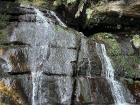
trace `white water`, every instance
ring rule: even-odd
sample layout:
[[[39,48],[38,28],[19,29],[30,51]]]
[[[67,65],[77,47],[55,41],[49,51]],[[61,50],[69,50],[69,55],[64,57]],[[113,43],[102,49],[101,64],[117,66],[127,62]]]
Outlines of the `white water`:
[[[43,15],[45,14],[38,9],[34,8],[34,9],[37,14],[37,21],[41,21],[45,23],[47,27],[49,25],[47,25],[49,21],[50,21],[52,20],[48,18]],[[51,14],[54,18],[55,16],[55,18],[58,22],[60,26],[67,27],[57,16],[55,13],[56,12],[50,11],[49,10],[50,16]]]
[[[32,49],[31,53],[32,52],[30,56],[31,56],[31,60],[32,72],[31,71],[32,79],[32,87],[33,85],[32,90],[32,105],[41,105],[41,99],[42,101],[41,96],[42,96],[41,89],[42,76],[42,72],[36,69],[38,68],[37,65],[41,65],[42,64],[45,59],[46,61],[46,55],[48,48],[48,44],[43,42],[44,41],[42,41],[40,46],[37,46],[38,41],[42,40],[37,38],[40,38],[38,37],[33,38],[35,39],[32,45]],[[34,10],[36,13],[37,26],[40,21],[42,25],[46,28],[50,27],[50,24],[52,24],[51,19],[50,19],[47,17],[45,17],[43,12],[42,12],[38,9],[34,8]],[[59,24],[60,25],[64,27],[66,27],[66,25],[57,17],[55,13],[51,11],[50,14],[54,17],[55,17]],[[39,55],[43,55],[42,58],[39,58],[43,60],[40,60],[41,62],[36,61],[36,60]],[[63,97],[62,101],[65,101],[67,97]],[[42,39],[45,40],[45,39],[46,38]],[[41,30],[36,30],[39,31]]]
[[[32,105],[37,105],[41,104],[41,103],[40,99],[41,101],[40,97],[41,99],[40,94],[41,94],[39,90],[41,89],[41,84],[40,86],[41,82],[42,77],[41,79],[42,76],[42,72],[38,72],[40,71],[36,72],[36,71],[31,73],[32,75],[32,87],[33,85],[32,92]]]
[[[36,13],[36,20],[44,23],[46,27],[47,25],[48,27],[48,21],[49,21],[39,9],[34,8],[34,10]]]
[[[105,46],[104,44],[100,44],[96,43],[96,47],[97,53],[100,58],[102,64],[103,74],[108,81],[109,85],[110,85],[112,94],[115,102],[115,105],[131,105],[127,103],[124,96],[123,92],[123,88],[121,83],[119,83],[116,79],[115,81],[114,73],[115,71],[113,67],[112,66],[110,58],[108,57],[106,51]]]
[[[42,71],[37,70],[37,65],[41,65],[43,62],[43,60],[45,60],[45,56],[43,56],[42,61],[42,62],[38,62],[37,59],[38,55],[44,55],[47,51],[48,46],[46,45],[47,46],[43,45],[37,46],[38,41],[39,41],[38,37],[35,37],[35,41],[32,47],[33,47],[32,51],[31,52],[31,58],[32,72],[31,71],[32,79],[32,105],[41,105],[41,89],[42,75]],[[34,10],[36,13],[36,18],[37,22],[41,22],[46,28],[49,26],[49,23],[48,23],[50,20],[44,16],[44,14],[40,11],[39,10],[39,9],[34,8]],[[41,30],[37,30],[35,31],[39,31]]]
[[[11,43],[12,41],[16,41],[17,40],[16,35],[14,30],[10,38]]]
[[[51,11],[49,12],[54,16],[61,26],[66,27],[67,27],[57,16],[55,12]]]

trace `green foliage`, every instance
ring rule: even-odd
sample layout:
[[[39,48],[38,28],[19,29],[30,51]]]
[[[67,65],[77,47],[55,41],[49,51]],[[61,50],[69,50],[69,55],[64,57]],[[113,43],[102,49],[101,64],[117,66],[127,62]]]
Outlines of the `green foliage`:
[[[2,29],[6,27],[8,23],[9,16],[4,14],[0,14],[0,29]]]
[[[96,40],[101,42],[105,44],[107,49],[107,53],[111,56],[121,55],[119,54],[121,54],[121,50],[120,46],[117,41],[112,34],[106,33],[99,33],[94,36]]]
[[[3,41],[5,41],[7,36],[6,28],[9,22],[8,23],[9,16],[4,14],[0,14],[0,42]]]
[[[68,6],[66,5],[71,4],[77,1],[75,0],[55,0],[53,4],[55,6],[59,6],[63,4],[63,5]]]
[[[89,20],[91,18],[93,13],[93,9],[91,8],[87,8],[86,11],[87,19]]]
[[[138,35],[134,35],[132,40],[133,44],[136,48],[140,48],[140,36]]]
[[[2,29],[4,30],[0,30],[0,42],[5,42],[7,38],[7,36],[8,34],[6,29]]]
[[[122,55],[118,56],[114,56],[110,58],[112,58],[115,65],[115,68],[119,70],[124,72],[124,77],[129,78],[140,78],[140,71],[138,67],[138,66],[140,63],[140,59],[136,56],[125,56]]]
[[[98,33],[94,35],[93,38],[96,42],[105,44],[107,51],[108,54],[113,61],[113,65],[116,71],[117,70],[119,72],[124,73],[124,77],[129,78],[140,78],[140,67],[139,69],[140,62],[140,58],[135,55],[123,55],[123,53],[121,51],[121,47],[119,43],[119,41],[118,43],[115,37],[116,36],[108,33]],[[133,38],[134,40],[132,41],[137,41],[138,44],[140,41],[137,40],[139,40],[139,36],[137,35],[133,36]]]
[[[79,17],[81,12],[83,11],[84,5],[85,4],[83,0],[81,0],[78,7],[78,10],[75,15],[75,18]]]

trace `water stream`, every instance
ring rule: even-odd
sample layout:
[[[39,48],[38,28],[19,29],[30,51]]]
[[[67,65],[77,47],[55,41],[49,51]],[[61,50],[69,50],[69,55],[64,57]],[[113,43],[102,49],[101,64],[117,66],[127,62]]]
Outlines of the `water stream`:
[[[89,38],[83,35],[82,33],[68,27],[61,20],[56,13],[50,10],[46,10],[42,8],[42,11],[36,8],[31,5],[22,5],[17,7],[18,11],[13,11],[17,9],[11,9],[12,11],[7,13],[10,17],[10,19],[5,19],[7,20],[13,21],[9,24],[8,28],[4,29],[8,32],[6,36],[7,38],[6,43],[1,43],[0,54],[0,66],[1,74],[0,72],[1,83],[5,88],[0,90],[0,93],[3,93],[7,91],[10,93],[0,94],[0,103],[13,104],[17,104],[16,99],[21,100],[25,100],[28,104],[35,105],[136,105],[137,101],[139,97],[139,87],[135,85],[135,81],[130,81],[131,85],[127,83],[127,77],[125,80],[125,86],[121,81],[117,80],[116,75],[116,71],[113,67],[112,62],[108,55],[104,44],[96,43],[96,49],[94,44],[100,37],[96,39],[96,35]],[[124,48],[122,47],[123,50],[128,49],[128,53],[134,53],[133,49],[131,45],[129,37],[123,38],[124,33],[116,33],[118,36],[119,44],[125,45],[129,43],[128,47]],[[92,24],[94,29],[94,24],[91,22],[90,26],[84,28],[80,26],[81,28],[79,30],[83,31],[87,34],[91,34],[86,31],[93,31],[89,28]],[[122,71],[118,69],[125,68],[125,67],[119,64],[119,68],[117,68],[121,76],[130,72],[126,70]],[[13,91],[16,96],[16,92],[20,94],[18,97],[14,99],[12,95]],[[135,54],[134,59],[137,63],[129,66],[136,66],[137,68],[138,63]],[[116,28],[119,30],[121,26],[119,23]],[[132,71],[132,78],[135,77],[135,70],[134,73]],[[106,25],[107,29],[111,29],[110,25]],[[67,23],[68,25],[72,18],[68,19]],[[124,62],[130,59],[132,58],[127,57]],[[2,38],[4,33],[1,29]],[[134,61],[130,60],[128,64]],[[130,93],[129,91],[126,87],[130,88]],[[109,38],[112,38],[109,33]],[[105,1],[109,3],[109,1],[105,0]],[[123,55],[119,55],[120,58]],[[94,38],[96,40],[91,40]],[[22,105],[27,105],[23,103]],[[132,97],[131,92],[133,95]]]
[[[40,99],[41,101],[40,97],[41,99],[40,95],[41,93],[40,92],[41,86],[40,88],[41,84],[40,86],[41,82],[41,78],[42,74],[41,76],[42,72],[32,72],[32,84],[33,88],[32,93],[32,105],[40,105],[41,103]]]
[[[48,39],[43,37],[45,37],[45,34],[43,33],[41,33],[40,38],[42,39],[38,39],[38,37],[35,37],[35,41],[32,44],[31,58],[31,62],[32,66],[31,65],[32,71],[31,73],[32,77],[32,89],[33,87],[32,94],[32,105],[41,105],[41,86],[40,88],[41,84],[42,80],[41,81],[42,77],[42,72],[39,70],[38,69],[36,65],[40,65],[44,63],[44,60],[45,62],[47,58],[46,58],[48,50],[48,42],[47,44]],[[40,9],[34,8],[34,10],[36,13],[36,25],[43,24],[44,27],[47,28],[49,27],[52,22],[50,18],[45,17],[44,13],[39,10]],[[54,12],[50,11],[49,14],[56,18],[56,22],[57,20],[59,24],[60,25],[64,27],[66,27],[66,25],[58,18]],[[39,58],[42,60],[36,61],[41,54],[42,56],[42,58]],[[68,97],[63,97],[62,101],[65,100],[67,99],[64,99]],[[35,31],[40,31],[39,29]],[[14,39],[14,38],[15,37],[11,38]],[[63,96],[62,94],[61,96]],[[40,41],[41,40],[43,41]],[[40,44],[37,44],[38,43]]]
[[[122,88],[124,88],[121,83],[116,80],[115,79],[114,73],[115,71],[111,63],[111,61],[107,54],[105,47],[105,46],[104,44],[100,44],[96,43],[96,47],[97,53],[100,58],[102,64],[102,68],[103,70],[102,75],[105,76],[105,77],[107,80],[110,86],[111,90],[115,103],[115,105],[129,105],[131,104],[127,103],[123,92],[124,89]],[[130,97],[128,98],[132,100],[132,98]]]
[[[40,9],[34,8],[34,12],[35,11],[37,15],[37,19],[36,17],[37,21],[39,21],[44,22],[46,25],[47,27],[47,22],[52,20],[50,19],[46,17],[45,17],[44,13],[39,10]],[[51,11],[47,11],[49,14],[50,15],[55,18],[57,22],[58,22],[60,26],[67,27],[65,24],[66,23],[64,23],[59,19],[55,13],[56,12]]]

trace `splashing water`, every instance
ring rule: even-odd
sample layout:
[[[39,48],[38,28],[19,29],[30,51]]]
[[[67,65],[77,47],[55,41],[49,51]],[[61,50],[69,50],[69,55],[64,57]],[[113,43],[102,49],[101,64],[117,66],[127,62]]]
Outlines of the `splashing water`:
[[[111,88],[111,90],[115,103],[115,105],[129,105],[131,104],[127,103],[123,93],[123,90],[124,86],[123,88],[122,84],[115,80],[114,73],[115,71],[113,67],[112,66],[110,58],[108,57],[106,51],[105,46],[104,44],[100,44],[96,43],[96,48],[98,56],[99,56],[102,63],[103,74],[101,75],[105,75],[105,77],[107,80]],[[129,97],[131,101],[132,101],[132,97]],[[129,92],[128,94],[130,94]]]

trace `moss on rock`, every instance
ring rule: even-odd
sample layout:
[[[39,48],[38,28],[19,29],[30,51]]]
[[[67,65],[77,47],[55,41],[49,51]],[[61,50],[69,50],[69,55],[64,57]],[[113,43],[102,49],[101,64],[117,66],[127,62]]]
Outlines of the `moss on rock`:
[[[140,59],[136,56],[125,56],[121,55],[119,56],[115,56],[111,57],[114,63],[115,67],[115,69],[116,69],[119,76],[123,76],[123,77],[135,79],[140,78],[140,71],[138,67],[138,66],[140,63]]]
[[[115,38],[116,37],[112,34],[108,33],[97,33],[99,34],[95,34],[94,37],[97,42],[100,42],[105,44],[107,49],[107,53],[111,56],[121,55],[121,49],[119,44]]]
[[[2,29],[4,30],[0,30],[0,43],[3,42],[5,42],[7,40],[7,36],[8,34],[6,30],[7,29]]]
[[[126,46],[127,47],[126,49],[128,50],[127,54],[124,54],[122,48],[122,44],[123,44],[118,37],[122,37],[123,36],[118,36],[114,34],[106,33],[98,33],[96,34],[92,37],[96,42],[105,44],[107,51],[108,55],[109,55],[113,62],[114,63],[112,63],[116,71],[116,73],[119,77],[123,77],[132,79],[136,80],[140,78],[140,69],[139,67],[140,63],[140,59],[137,55],[133,54],[131,50],[129,50],[133,48],[128,48],[133,46],[129,45],[131,46]],[[125,44],[130,44],[129,40],[127,43],[124,39],[121,41],[125,41]],[[124,44],[123,47],[125,47],[125,46]],[[131,39],[130,37],[129,39]]]

